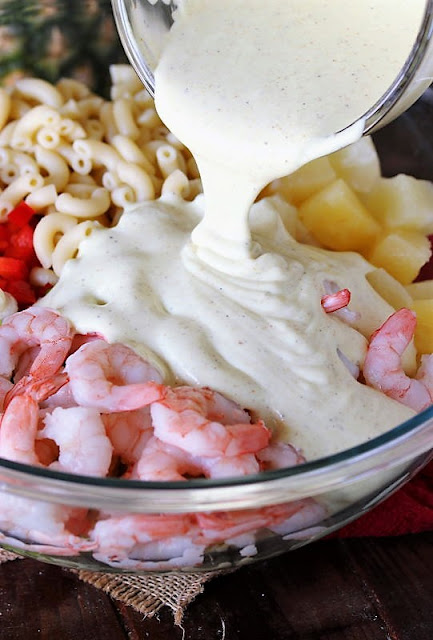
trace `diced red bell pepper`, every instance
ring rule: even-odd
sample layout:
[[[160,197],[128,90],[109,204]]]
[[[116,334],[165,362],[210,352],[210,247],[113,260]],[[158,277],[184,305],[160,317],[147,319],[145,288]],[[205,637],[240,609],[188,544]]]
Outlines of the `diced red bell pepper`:
[[[21,202],[8,214],[7,221],[11,228],[15,227],[16,229],[20,229],[29,223],[31,219],[35,214],[35,211],[28,205],[24,202]]]
[[[27,224],[15,232],[10,235],[9,244],[3,255],[22,259],[27,262],[32,261],[35,256],[33,246],[33,229]]]
[[[0,256],[0,276],[7,280],[25,280],[28,276],[28,268],[25,262],[21,259],[10,257]]]
[[[14,281],[10,281],[5,283],[4,290],[11,294],[16,300],[19,306],[26,306],[34,304],[36,301],[36,296],[33,290],[28,282],[24,280],[18,280]]]
[[[3,253],[7,248],[9,244],[9,239],[10,233],[8,227],[4,224],[0,224],[0,253]]]
[[[0,289],[8,292],[16,299],[20,309],[35,303],[37,298],[36,288],[32,287],[28,281],[29,274],[32,267],[40,265],[33,248],[33,238],[34,228],[38,219],[33,209],[24,202],[21,202],[9,213],[6,222],[0,225]]]
[[[51,284],[46,284],[43,286],[35,288],[36,297],[39,299],[40,298],[44,296],[52,289],[53,285]]]

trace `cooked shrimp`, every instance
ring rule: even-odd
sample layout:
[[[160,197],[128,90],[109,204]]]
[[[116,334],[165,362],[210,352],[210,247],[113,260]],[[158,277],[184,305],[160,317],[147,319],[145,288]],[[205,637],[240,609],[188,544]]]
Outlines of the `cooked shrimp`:
[[[257,531],[257,530],[276,526],[280,523],[285,522],[303,508],[303,501],[298,501],[281,505],[270,506],[254,509],[205,513],[200,513],[196,514],[197,521],[200,529],[197,537],[194,541],[210,544],[221,542],[240,535]]]
[[[29,376],[32,365],[38,354],[40,349],[39,346],[35,346],[28,349],[23,353],[21,355],[18,361],[13,375],[14,383],[19,382],[23,378]]]
[[[272,470],[295,466],[296,465],[305,462],[305,458],[292,445],[281,442],[275,442],[267,446],[267,447],[256,453],[256,457],[260,463],[261,470]]]
[[[251,423],[249,415],[240,409],[233,408],[228,400],[210,389],[181,386],[172,389],[167,388],[163,399],[153,403],[150,407],[155,436],[168,444],[176,446],[194,456],[216,457],[221,456],[230,457],[248,453],[253,453],[267,446],[271,434],[263,422]],[[233,422],[240,416],[242,422]],[[225,412],[226,405],[230,407],[229,411]]]
[[[326,294],[321,299],[322,306],[327,314],[329,313],[350,325],[354,325],[358,320],[360,315],[358,312],[350,310],[348,307],[351,297],[351,292],[347,289],[340,289],[338,285],[335,281],[326,280],[322,283]]]
[[[66,408],[77,406],[77,404],[72,394],[70,383],[68,381],[63,385],[55,392],[41,402],[41,409],[46,410],[52,409],[57,407]]]
[[[8,393],[12,388],[14,384],[7,379],[2,376],[0,376],[0,411],[3,411],[5,398]]]
[[[409,309],[403,308],[391,315],[380,328],[372,334],[363,367],[363,374],[367,384],[416,411],[421,411],[433,403],[432,363],[433,355],[423,357],[423,362],[415,378],[410,378],[404,371],[401,364],[401,358],[403,353],[413,337],[416,324],[416,314]]]
[[[18,384],[13,385],[7,393],[4,399],[4,408],[7,408],[12,399],[19,395],[29,395],[39,403],[44,401],[54,394],[56,394],[68,381],[68,375],[64,372],[59,372],[57,374],[43,378],[33,378],[31,375],[21,378]]]
[[[123,555],[111,556],[106,553],[95,552],[92,554],[95,559],[118,570],[123,569],[144,570],[173,571],[176,567],[195,566],[202,563],[205,546],[193,543],[189,535],[182,535],[159,539],[143,543],[138,543],[130,553],[123,551]]]
[[[29,464],[38,464],[43,463],[57,451],[42,440],[37,446],[36,440],[40,417],[39,402],[58,390],[60,386],[65,385],[65,374],[58,374],[52,378],[35,380],[24,388],[16,395],[8,396],[14,392],[17,386],[12,386],[6,394],[4,402],[6,408],[0,423],[0,456],[13,461]],[[42,438],[39,433],[38,437]]]
[[[349,289],[343,289],[333,293],[322,296],[321,301],[322,307],[326,313],[331,313],[336,311],[345,307],[349,304],[351,296]]]
[[[148,406],[144,408],[131,411],[107,414],[102,414],[102,419],[104,423],[107,435],[111,442],[113,447],[113,453],[121,458],[126,463],[134,463],[139,460],[143,450],[152,435],[153,430]]]
[[[57,462],[53,462],[50,467],[58,470],[85,475],[103,477],[107,475],[111,462],[113,448],[110,441],[105,432],[105,427],[98,410],[92,408],[76,407],[63,409],[59,407],[54,409],[52,413],[46,415],[44,419],[45,427],[38,433],[38,437],[51,439],[59,446],[59,457]]]
[[[115,558],[123,558],[133,554],[137,547],[152,541],[185,535],[191,531],[194,525],[194,518],[188,514],[136,514],[125,516],[114,516],[97,522],[89,535],[96,544],[99,552],[108,555],[112,561]]]
[[[33,465],[40,464],[35,451],[35,440],[38,427],[39,411],[39,407],[37,402],[31,395],[18,395],[12,399],[2,418],[0,428],[0,457],[16,462]]]
[[[220,478],[235,477],[254,474],[260,472],[260,466],[254,454],[245,454],[229,457],[225,456],[213,457],[193,456],[180,448],[167,444],[152,435],[143,450],[140,458],[137,463],[126,476],[132,479],[136,478],[146,481],[178,481],[187,480],[192,477]]]
[[[9,536],[15,536],[24,540],[29,540],[44,545],[56,545],[52,547],[54,555],[72,555],[81,551],[89,551],[95,549],[95,543],[80,537],[80,533],[85,533],[90,527],[87,510],[58,504],[43,502],[10,494],[0,493],[0,529],[7,531]],[[20,547],[27,550],[32,550],[26,543],[20,543]],[[44,552],[35,545],[34,551]],[[79,528],[77,522],[81,523]]]
[[[136,478],[146,481],[180,481],[185,480],[189,477],[196,477],[204,475],[202,467],[198,465],[188,453],[178,448],[169,445],[152,436],[144,447],[140,458],[137,463],[133,468],[129,477],[133,479]]]
[[[56,546],[53,544],[38,543],[36,539],[38,535],[38,530],[31,530],[20,536],[29,539],[35,539],[35,543],[28,543],[14,537],[5,535],[0,532],[0,545],[7,547],[11,547],[15,550],[20,550],[27,552],[57,556],[70,556],[82,552],[94,551],[95,543],[88,543],[86,540],[75,537],[76,543],[73,536],[65,536],[64,541],[60,542],[63,546]],[[0,527],[3,527],[2,522],[0,518]],[[4,525],[6,531],[9,525]],[[52,541],[52,536],[47,537]],[[17,536],[21,534],[16,533]]]
[[[83,345],[67,359],[65,369],[69,375],[71,390],[77,404],[86,407],[93,407],[103,412],[120,412],[138,409],[162,398],[164,393],[160,374],[131,349],[123,344],[109,344],[102,340],[94,340]]]
[[[312,498],[306,498],[291,504],[295,504],[299,509],[280,522],[268,525],[268,529],[285,537],[282,539],[307,539],[314,535],[325,532],[326,527],[321,524],[329,514],[324,506]]]
[[[234,456],[224,456],[212,458],[208,457],[201,457],[200,462],[204,476],[210,478],[226,478],[258,474],[260,471],[260,465],[255,455],[251,453],[247,453]]]
[[[94,333],[80,334],[76,334],[73,336],[72,343],[69,354],[70,355],[76,351],[84,344],[86,344],[95,340],[104,340],[104,338],[100,333],[92,332]]]
[[[37,354],[26,374],[36,377],[46,377],[57,373],[64,362],[71,346],[73,332],[69,323],[66,319],[50,309],[34,306],[12,315],[5,319],[0,327],[0,374],[8,378],[12,378],[14,372],[18,366],[20,358],[27,350],[39,347]]]

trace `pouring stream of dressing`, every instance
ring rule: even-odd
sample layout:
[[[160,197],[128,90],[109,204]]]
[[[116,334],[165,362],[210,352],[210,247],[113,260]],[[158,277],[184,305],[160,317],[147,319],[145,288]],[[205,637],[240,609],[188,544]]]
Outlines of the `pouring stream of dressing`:
[[[192,233],[193,244],[230,258],[256,257],[259,249],[251,243],[248,221],[248,211],[259,191],[273,179],[289,174],[308,161],[347,145],[362,136],[364,123],[361,118],[385,92],[403,66],[415,41],[425,9],[425,0],[398,1],[390,0],[364,1],[326,0],[181,0],[160,61],[155,72],[155,105],[164,123],[192,152],[199,166],[206,198],[205,218]]]

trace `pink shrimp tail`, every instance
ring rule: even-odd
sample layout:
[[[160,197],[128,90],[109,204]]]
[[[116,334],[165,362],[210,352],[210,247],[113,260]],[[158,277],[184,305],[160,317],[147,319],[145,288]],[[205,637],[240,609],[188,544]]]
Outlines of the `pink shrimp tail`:
[[[326,313],[331,313],[339,310],[345,307],[349,304],[351,297],[350,291],[346,288],[330,294],[322,296],[321,301],[322,307]]]
[[[31,375],[21,378],[20,381],[11,388],[6,395],[4,401],[4,410],[5,410],[13,398],[20,395],[29,395],[39,403],[44,401],[48,398],[53,395],[69,381],[68,375],[65,373],[59,373],[53,376],[48,376],[44,378],[33,378]]]

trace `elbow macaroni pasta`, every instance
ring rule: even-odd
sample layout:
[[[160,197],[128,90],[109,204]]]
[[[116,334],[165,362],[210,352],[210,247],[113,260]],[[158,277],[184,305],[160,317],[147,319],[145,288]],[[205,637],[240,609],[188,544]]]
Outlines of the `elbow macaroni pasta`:
[[[133,189],[136,197],[136,202],[151,200],[155,198],[155,191],[153,183],[150,176],[145,172],[143,168],[136,164],[120,161],[117,166],[117,172],[121,181]]]
[[[65,188],[69,181],[70,177],[70,171],[67,164],[63,158],[58,152],[52,151],[40,146],[36,146],[35,151],[35,159],[38,165],[47,172],[47,181],[53,184],[59,193]]]
[[[47,184],[33,191],[26,197],[25,202],[37,212],[46,208],[55,203],[57,196],[57,192],[56,187],[52,184]]]
[[[36,287],[44,287],[48,285],[54,285],[58,280],[58,278],[51,269],[46,269],[42,267],[32,267],[29,278],[30,284]]]
[[[189,195],[190,191],[190,185],[187,176],[179,169],[174,171],[167,177],[162,186],[162,195],[164,196],[170,194],[186,199]]]
[[[18,309],[18,305],[14,297],[10,294],[0,289],[0,323],[5,318],[19,310]]]
[[[72,227],[64,233],[55,246],[52,253],[52,263],[54,274],[59,277],[67,260],[74,258],[78,252],[80,244],[86,237],[90,236],[93,230],[101,226],[98,222],[89,220],[87,220]]]
[[[140,131],[134,120],[131,101],[123,98],[113,101],[113,117],[116,128],[119,131],[120,135],[126,136],[134,140],[139,137]]]
[[[50,213],[41,219],[35,228],[33,240],[35,253],[42,266],[47,269],[52,266],[52,255],[56,245],[60,238],[70,229],[77,225],[77,219],[60,213]]]
[[[5,201],[14,206],[15,206],[31,192],[42,187],[45,182],[40,174],[25,174],[19,176],[5,188],[0,197],[0,201]]]
[[[202,190],[196,165],[190,153],[164,126],[155,110],[153,101],[130,66],[125,64],[111,66],[111,100],[105,100],[91,92],[83,83],[73,79],[63,78],[54,85],[37,78],[23,78],[7,89],[0,88],[0,223],[5,221],[10,210],[23,199],[41,216],[34,233],[35,252],[42,266],[32,269],[30,279],[37,287],[55,283],[66,262],[77,254],[80,242],[102,224],[116,225],[125,206],[171,194],[190,200]]]
[[[85,98],[89,96],[91,92],[88,87],[81,82],[75,79],[69,78],[61,78],[57,83],[56,88],[60,93],[65,101],[72,100],[77,101]]]
[[[11,107],[11,99],[9,93],[4,89],[0,87],[0,130],[5,125],[8,119],[10,113]]]
[[[131,186],[126,185],[114,188],[111,196],[114,204],[121,208],[125,207],[136,202],[136,196],[134,191]]]
[[[27,150],[31,148],[33,143],[33,137],[41,127],[50,127],[55,131],[60,122],[60,114],[53,109],[43,105],[39,105],[29,110],[24,116],[17,121],[11,136],[10,144],[12,148],[23,150]]]
[[[142,166],[145,171],[150,174],[155,174],[155,168],[143,152],[134,141],[126,136],[121,135],[113,136],[112,144],[121,156],[126,162],[131,162],[140,166]]]
[[[91,219],[99,217],[107,211],[110,205],[110,198],[109,193],[104,187],[99,187],[91,191],[93,192],[90,195],[86,194],[83,198],[81,192],[79,196],[66,192],[60,194],[55,201],[55,207],[60,213],[79,218],[87,218]]]
[[[16,89],[21,96],[27,99],[36,101],[54,108],[55,109],[59,109],[63,104],[64,100],[59,90],[48,82],[44,80],[36,78],[22,78],[16,82]]]

